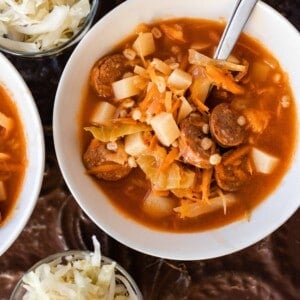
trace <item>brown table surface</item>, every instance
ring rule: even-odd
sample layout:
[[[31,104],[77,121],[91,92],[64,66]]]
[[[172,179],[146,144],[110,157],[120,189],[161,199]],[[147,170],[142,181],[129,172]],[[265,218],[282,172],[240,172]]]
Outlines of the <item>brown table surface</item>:
[[[26,81],[33,94],[41,116],[44,130],[46,146],[46,163],[43,184],[36,207],[28,223],[16,241],[0,258],[0,300],[8,298],[17,281],[23,273],[37,261],[53,253],[68,249],[92,249],[91,240],[91,235],[95,234],[101,242],[103,254],[114,259],[126,268],[132,275],[141,289],[145,299],[263,299],[300,299],[300,209],[278,230],[258,243],[239,252],[216,259],[193,261],[173,261],[149,256],[135,251],[119,243],[100,230],[85,214],[79,207],[66,186],[58,167],[53,145],[52,130],[52,112],[56,88],[65,64],[72,51],[54,58],[35,60],[25,59],[8,56]],[[300,0],[270,0],[265,1],[286,17],[300,30]],[[122,1],[114,0],[102,0],[96,19],[97,20]]]

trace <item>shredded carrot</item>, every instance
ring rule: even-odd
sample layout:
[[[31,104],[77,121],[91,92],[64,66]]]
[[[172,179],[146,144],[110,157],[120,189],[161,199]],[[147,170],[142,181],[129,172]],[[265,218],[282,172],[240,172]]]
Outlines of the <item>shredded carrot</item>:
[[[165,159],[159,169],[159,171],[166,171],[169,166],[177,159],[178,159],[179,155],[179,150],[177,146],[177,148],[173,147],[167,155]]]
[[[233,152],[232,153],[232,154],[227,157],[223,157],[223,162],[224,166],[230,165],[230,164],[234,163],[234,161],[241,159],[241,157],[247,154],[250,150],[250,146],[244,146],[239,148]]]
[[[203,170],[202,183],[202,201],[209,202],[210,186],[212,178],[213,170],[213,168],[209,168],[211,169],[205,169]]]
[[[206,71],[208,76],[216,86],[221,87],[226,90],[232,93],[237,95],[242,94],[244,93],[244,89],[241,86],[234,82],[234,80],[230,74],[225,73],[222,69],[218,68],[211,64],[206,65]]]
[[[192,99],[194,103],[197,107],[200,112],[206,113],[210,110],[209,109],[199,98],[194,98]]]
[[[176,99],[173,103],[172,105],[171,112],[172,113],[175,120],[177,120],[178,111],[181,105],[181,100],[178,98],[176,98]]]
[[[152,189],[152,193],[157,196],[163,197],[167,197],[169,195],[169,191],[167,190],[158,190]]]
[[[148,149],[151,151],[155,149],[158,144],[158,139],[156,135],[153,135],[150,141],[150,144]]]
[[[148,109],[147,107],[147,112],[151,114],[151,115],[155,115],[160,113],[161,112],[165,111],[164,99],[164,95],[160,93],[153,97],[153,101],[150,103]]]
[[[162,94],[158,91],[157,86],[154,84],[153,84],[147,93],[145,98],[139,103],[139,107],[142,112],[146,112],[149,107],[151,104],[155,99],[159,99],[163,98]]]
[[[164,33],[169,39],[177,41],[184,43],[185,41],[184,37],[183,36],[183,32],[181,28],[164,24],[161,24],[160,27]]]
[[[114,123],[123,124],[130,124],[134,125],[137,124],[137,121],[131,118],[115,118],[117,119],[112,119],[113,124]]]

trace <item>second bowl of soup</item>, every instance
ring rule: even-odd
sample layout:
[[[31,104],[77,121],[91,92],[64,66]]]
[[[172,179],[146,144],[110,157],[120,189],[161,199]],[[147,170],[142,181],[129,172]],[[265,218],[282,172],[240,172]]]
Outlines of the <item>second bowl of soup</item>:
[[[121,242],[140,251],[159,256],[177,259],[198,259],[220,256],[243,248],[262,238],[280,226],[300,205],[296,195],[296,167],[299,163],[297,127],[298,91],[294,84],[294,68],[289,57],[284,54],[279,43],[268,40],[269,32],[257,32],[257,20],[283,24],[279,32],[296,40],[300,48],[299,37],[293,27],[266,5],[258,4],[243,35],[227,60],[212,59],[214,53],[234,4],[229,0],[220,6],[214,1],[205,1],[200,4],[188,3],[182,11],[180,1],[173,1],[171,8],[163,7],[156,11],[154,3],[142,3],[148,7],[139,17],[129,12],[132,5],[138,8],[141,2],[131,1],[122,4],[97,24],[74,52],[62,77],[56,97],[54,116],[54,137],[59,162],[68,185],[80,205],[95,222],[109,234]],[[120,13],[127,19],[121,28],[113,32],[108,29]],[[105,40],[91,46],[97,35]],[[72,104],[66,116],[67,101]]]

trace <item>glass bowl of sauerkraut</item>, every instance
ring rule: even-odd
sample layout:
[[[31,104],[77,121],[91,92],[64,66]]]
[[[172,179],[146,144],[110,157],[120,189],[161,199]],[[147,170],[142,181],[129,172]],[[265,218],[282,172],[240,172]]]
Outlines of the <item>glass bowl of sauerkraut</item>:
[[[71,250],[51,255],[39,261],[25,273],[19,281],[10,297],[11,300],[30,299],[102,299],[143,300],[142,295],[136,283],[126,270],[110,258],[101,255],[100,246],[95,237],[93,237],[94,247],[95,248],[93,252],[77,250]]]
[[[97,12],[100,0],[59,0],[61,1],[52,0],[48,1],[44,0],[31,0],[27,1],[3,1],[0,5],[0,50],[6,53],[23,57],[43,57],[53,55],[57,55],[79,42],[90,28]]]

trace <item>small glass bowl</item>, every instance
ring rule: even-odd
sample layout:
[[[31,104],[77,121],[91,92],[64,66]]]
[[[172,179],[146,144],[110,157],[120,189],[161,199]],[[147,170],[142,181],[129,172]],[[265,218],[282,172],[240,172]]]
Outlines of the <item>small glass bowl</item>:
[[[83,24],[81,26],[80,30],[67,41],[52,48],[47,50],[42,50],[38,52],[29,52],[13,49],[8,48],[0,45],[0,51],[9,54],[21,57],[32,58],[36,58],[54,56],[61,54],[65,50],[73,46],[81,40],[90,28],[93,22],[97,12],[101,0],[90,0],[91,5],[89,13],[85,19]]]
[[[70,250],[62,252],[53,254],[39,261],[30,268],[20,279],[14,289],[10,297],[10,300],[21,300],[27,291],[24,287],[23,282],[23,277],[30,272],[35,270],[36,268],[45,263],[49,263],[54,262],[58,264],[60,263],[63,264],[70,261],[84,258],[87,255],[92,253],[88,251],[74,250]],[[121,266],[110,258],[101,255],[102,264],[111,264],[112,262],[116,263],[115,269],[115,273],[124,276],[127,280],[136,295],[136,300],[143,300],[143,296],[136,283],[129,273]]]

